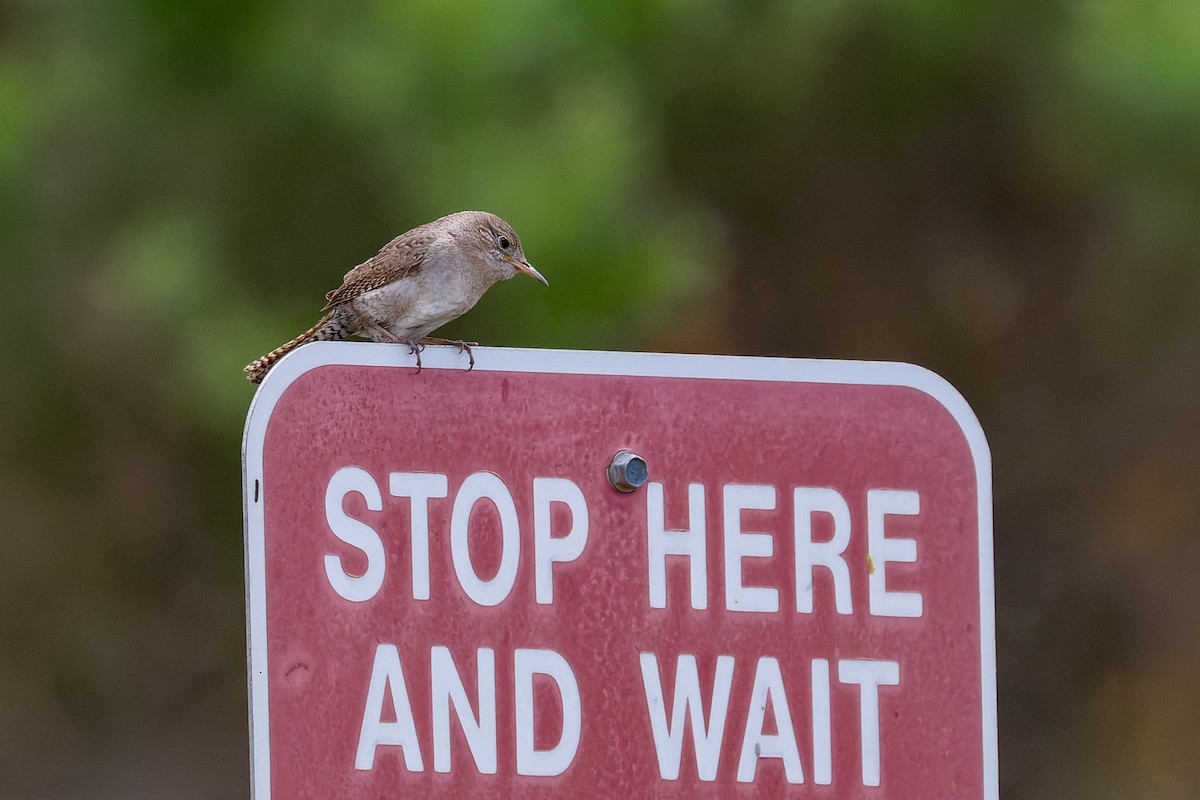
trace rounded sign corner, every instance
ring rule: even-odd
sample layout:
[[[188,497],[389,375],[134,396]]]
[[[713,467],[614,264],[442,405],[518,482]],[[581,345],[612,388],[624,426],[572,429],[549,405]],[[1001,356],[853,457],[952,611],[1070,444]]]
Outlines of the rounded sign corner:
[[[898,362],[892,365],[901,371],[903,384],[924,393],[944,408],[953,418],[966,439],[980,472],[979,481],[991,480],[991,451],[982,425],[970,404],[954,384],[932,369],[916,364],[905,362]]]
[[[266,424],[279,400],[297,379],[312,370],[342,361],[331,357],[336,350],[357,346],[353,343],[343,342],[314,342],[298,348],[284,355],[267,373],[257,386],[248,408],[243,434],[243,462],[246,457],[251,435],[264,433]]]

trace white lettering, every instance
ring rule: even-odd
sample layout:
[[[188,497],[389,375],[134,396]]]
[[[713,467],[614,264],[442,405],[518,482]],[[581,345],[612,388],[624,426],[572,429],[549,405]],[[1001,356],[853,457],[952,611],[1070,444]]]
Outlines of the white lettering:
[[[450,706],[452,705],[479,772],[485,774],[495,774],[497,770],[497,748],[494,650],[482,647],[477,652],[477,689],[479,710],[478,719],[474,716],[456,665],[448,649],[442,645],[431,648],[431,680],[434,770],[446,774],[451,768]]]
[[[324,558],[325,571],[331,586],[342,598],[354,602],[364,602],[373,598],[382,586],[385,574],[385,554],[382,540],[374,529],[365,523],[349,516],[344,512],[343,503],[346,494],[357,492],[364,497],[368,510],[382,511],[382,497],[377,483],[367,471],[357,467],[347,466],[336,471],[330,479],[325,496],[325,515],[330,531],[343,542],[363,552],[367,561],[367,568],[361,576],[350,575],[345,569],[341,557],[328,553]]]
[[[830,685],[829,662],[824,659],[814,659],[811,663],[811,680],[813,747],[813,782],[819,785],[829,785],[832,780],[831,692]]]
[[[842,554],[850,542],[851,524],[849,508],[843,496],[833,488],[797,487],[794,491],[794,524],[796,596],[796,610],[801,613],[812,613],[814,606],[814,568],[820,566],[829,570],[832,576],[837,614],[852,614],[852,603],[849,568]],[[828,542],[813,542],[812,517],[814,513],[825,513],[833,518],[833,536]]]
[[[725,592],[727,609],[733,611],[760,612],[775,612],[779,610],[778,590],[774,587],[743,586],[742,558],[765,558],[773,555],[773,537],[767,533],[743,532],[741,525],[741,511],[746,510],[774,510],[776,503],[776,490],[774,486],[726,484],[723,491]]]
[[[868,577],[869,606],[871,615],[897,617],[921,617],[923,612],[922,595],[918,592],[889,592],[886,588],[886,565],[890,562],[914,563],[917,559],[916,540],[903,538],[885,538],[885,516],[890,515],[918,515],[920,510],[920,495],[912,490],[868,490],[867,497],[867,531],[868,545],[873,571]]]
[[[588,511],[585,498],[579,487],[572,481],[560,478],[535,478],[533,483],[535,591],[536,602],[540,604],[552,604],[553,598],[552,562],[571,562],[581,556],[587,542],[589,527]],[[560,537],[551,537],[551,504],[556,502],[565,504],[571,512],[571,526],[568,532]]]
[[[570,766],[577,752],[580,739],[582,718],[579,688],[573,671],[563,656],[551,650],[516,649],[514,657],[516,738],[516,762],[518,775],[553,776],[561,774]],[[562,706],[562,730],[558,744],[544,750],[535,749],[534,720],[534,674],[549,676],[556,685]]]
[[[703,484],[691,483],[688,488],[689,530],[666,530],[663,484],[651,482],[646,485],[649,586],[649,601],[652,608],[666,608],[666,556],[681,555],[689,559],[691,605],[693,609],[707,609],[705,500]]]
[[[482,606],[496,606],[508,596],[514,585],[517,573],[520,545],[519,525],[514,502],[506,486],[498,476],[489,472],[476,472],[469,476],[460,487],[452,508],[450,537],[452,561],[458,581],[470,599]],[[470,559],[469,540],[469,518],[476,503],[483,498],[490,500],[499,513],[501,533],[501,563],[495,576],[489,580],[480,579]]]
[[[788,783],[795,784],[804,783],[803,772],[791,717],[778,660],[770,657],[760,657],[756,670],[737,775],[737,782],[748,783],[754,780],[758,759],[763,758],[781,758]],[[764,734],[763,729],[767,705],[772,706],[778,734]]]
[[[411,497],[410,526],[412,581],[412,597],[418,600],[429,600],[430,589],[428,501],[433,498],[446,498],[448,490],[447,478],[444,474],[393,472],[389,476],[389,492],[393,497]]]
[[[860,711],[862,774],[862,781],[865,786],[879,786],[881,777],[880,758],[880,725],[878,687],[882,685],[899,685],[899,663],[890,661],[864,660],[840,660],[838,666],[841,683],[860,685]]]
[[[406,770],[412,772],[423,772],[423,761],[417,737],[415,723],[396,645],[380,643],[376,649],[355,759],[355,770],[373,770],[376,748],[385,745],[402,747]],[[385,698],[390,689],[398,720],[394,722],[383,722],[382,717]]]
[[[640,653],[640,662],[650,720],[661,776],[665,780],[678,780],[684,733],[684,714],[689,716],[699,778],[705,781],[714,781],[716,777],[733,674],[734,660],[732,656],[719,656],[717,660],[708,722],[704,716],[695,655],[680,655],[677,662],[671,723],[667,721],[657,657],[654,653]]]

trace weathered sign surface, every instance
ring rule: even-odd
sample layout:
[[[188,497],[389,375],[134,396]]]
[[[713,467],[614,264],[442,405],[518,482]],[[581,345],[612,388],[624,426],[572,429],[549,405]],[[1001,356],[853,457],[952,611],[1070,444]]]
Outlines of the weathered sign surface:
[[[791,797],[808,798],[997,797],[990,462],[984,436],[966,403],[946,382],[926,370],[903,364],[593,352],[477,349],[475,370],[452,348],[429,348],[419,375],[403,347],[325,342],[302,347],[278,365],[255,396],[244,445],[253,784],[256,800],[307,798]],[[612,487],[605,470],[619,450],[631,450],[648,463],[648,482],[627,494]]]

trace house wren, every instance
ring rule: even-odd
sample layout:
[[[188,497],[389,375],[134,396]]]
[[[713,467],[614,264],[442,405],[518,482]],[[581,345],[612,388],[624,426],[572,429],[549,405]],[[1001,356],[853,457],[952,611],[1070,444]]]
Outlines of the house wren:
[[[259,383],[279,358],[307,342],[345,339],[350,336],[362,336],[378,342],[407,344],[420,366],[420,351],[425,344],[454,344],[467,353],[473,367],[472,342],[427,338],[428,333],[467,312],[494,283],[523,273],[548,285],[548,281],[526,260],[519,238],[508,223],[491,213],[466,211],[446,216],[403,233],[384,246],[379,253],[346,273],[341,287],[326,294],[325,315],[312,328],[244,367],[250,382]]]

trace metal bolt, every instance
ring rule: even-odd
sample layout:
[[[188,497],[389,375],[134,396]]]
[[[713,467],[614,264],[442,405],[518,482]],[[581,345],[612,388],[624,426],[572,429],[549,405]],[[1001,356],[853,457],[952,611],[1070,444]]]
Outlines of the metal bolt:
[[[648,478],[648,469],[646,461],[635,453],[629,450],[620,450],[613,457],[607,469],[607,476],[610,483],[615,489],[623,493],[629,493],[634,491],[644,484]]]

